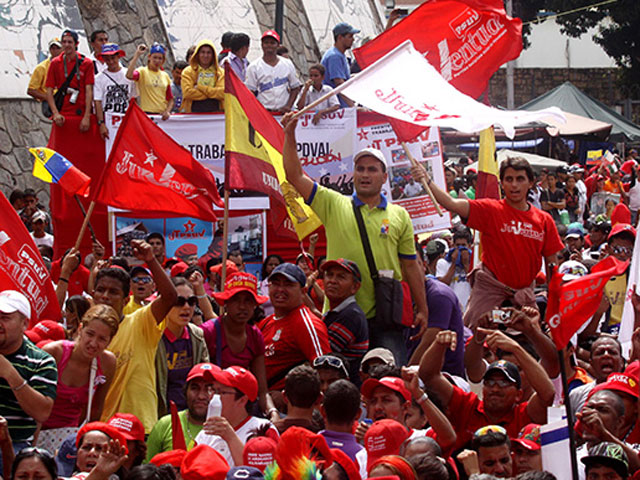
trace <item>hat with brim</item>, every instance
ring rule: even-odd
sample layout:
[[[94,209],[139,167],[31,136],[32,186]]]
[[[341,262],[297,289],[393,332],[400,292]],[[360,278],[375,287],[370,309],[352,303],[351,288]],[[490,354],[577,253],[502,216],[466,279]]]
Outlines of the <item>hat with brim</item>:
[[[601,442],[588,450],[589,454],[581,459],[581,461],[587,468],[594,465],[602,465],[607,466],[613,469],[623,478],[627,478],[628,474],[628,460],[626,455],[621,446],[613,443],[605,442]]]
[[[337,267],[342,269],[352,274],[357,282],[361,282],[362,280],[360,271],[358,266],[355,262],[342,258],[338,258],[340,259],[326,261],[320,268],[320,272],[324,272],[333,267]]]
[[[113,56],[124,57],[125,53],[117,44],[113,43],[105,43],[102,47],[101,53],[95,56],[100,61],[104,62],[104,56]]]
[[[485,381],[487,377],[496,371],[501,373],[511,382],[516,384],[517,388],[520,388],[521,384],[521,378],[518,369],[516,365],[510,362],[503,360],[499,360],[492,363],[488,366],[483,378]]]
[[[511,444],[516,443],[520,445],[527,450],[532,451],[541,451],[540,429],[540,425],[531,423],[525,426],[520,432],[517,438],[511,438]]]
[[[358,160],[367,156],[372,157],[382,163],[385,172],[387,168],[387,163],[384,154],[380,150],[373,148],[366,148],[359,151],[354,157],[353,164],[357,164]]]
[[[379,380],[372,378],[367,379],[363,384],[361,388],[361,392],[365,399],[368,399],[372,397],[373,393],[377,388],[382,386],[394,391],[402,396],[407,402],[411,402],[411,394],[405,385],[403,379],[396,377],[384,377]]]
[[[215,293],[211,294],[219,305],[224,305],[225,302],[232,297],[241,292],[246,292],[250,293],[258,304],[262,304],[268,301],[270,297],[258,295],[257,291],[257,280],[255,276],[251,274],[243,272],[238,272],[231,275],[225,283],[224,290],[223,292]]]

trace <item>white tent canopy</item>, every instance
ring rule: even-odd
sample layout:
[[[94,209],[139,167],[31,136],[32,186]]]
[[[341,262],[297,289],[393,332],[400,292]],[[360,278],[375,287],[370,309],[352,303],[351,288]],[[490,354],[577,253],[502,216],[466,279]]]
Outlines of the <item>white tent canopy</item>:
[[[560,166],[567,166],[566,162],[561,161],[534,154],[506,149],[503,149],[497,152],[497,160],[499,164],[507,158],[516,157],[521,157],[526,159],[530,163],[534,170],[538,171],[545,167],[552,170]],[[478,161],[465,168],[465,173],[470,169],[478,170]]]

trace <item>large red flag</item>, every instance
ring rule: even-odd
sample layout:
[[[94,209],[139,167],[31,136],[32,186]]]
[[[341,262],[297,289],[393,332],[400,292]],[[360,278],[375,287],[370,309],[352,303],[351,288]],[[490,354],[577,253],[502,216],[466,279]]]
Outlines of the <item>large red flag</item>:
[[[30,322],[30,328],[40,320],[47,319],[58,321],[61,317],[61,311],[49,273],[30,234],[12,206],[4,195],[0,193],[0,291],[9,290],[16,290],[22,292],[28,299],[31,305],[32,314]]]
[[[94,200],[100,203],[127,210],[134,210],[151,216],[166,217],[179,217],[186,216],[213,221],[217,220],[213,206],[223,207],[212,173],[193,158],[191,154],[157,126],[141,109],[133,100],[118,132]]]
[[[522,23],[520,19],[514,19],[506,15],[502,0],[433,0],[424,3],[411,14],[393,27],[354,51],[358,64],[364,68],[383,56],[406,40],[411,40],[413,44],[441,74],[450,83],[463,93],[476,98],[485,91],[491,76],[503,64],[518,57],[522,49]]]
[[[564,349],[571,338],[585,322],[591,318],[600,304],[605,285],[612,276],[622,275],[628,266],[629,262],[622,262],[610,255],[594,266],[589,274],[563,284],[561,274],[554,272],[550,282],[546,317],[550,330],[552,338],[558,350]]]

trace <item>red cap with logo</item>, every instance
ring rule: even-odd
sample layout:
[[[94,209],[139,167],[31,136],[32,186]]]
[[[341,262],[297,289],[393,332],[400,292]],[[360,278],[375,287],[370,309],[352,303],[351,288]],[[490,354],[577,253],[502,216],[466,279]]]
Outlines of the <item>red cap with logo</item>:
[[[263,472],[268,465],[272,464],[275,460],[275,454],[277,447],[277,442],[267,436],[259,436],[250,439],[244,446],[243,455],[243,465],[250,466],[258,469]]]
[[[218,372],[222,370],[216,364],[208,363],[201,363],[194,366],[188,373],[186,381],[188,382],[195,379],[207,378],[214,382],[215,379],[214,372]]]
[[[230,275],[225,283],[224,291],[219,293],[213,293],[212,295],[218,304],[224,305],[224,302],[238,293],[242,292],[246,292],[250,293],[258,304],[263,304],[270,299],[266,296],[258,295],[257,290],[258,283],[256,277],[251,274],[243,272],[238,272]]]
[[[379,387],[382,386],[386,387],[398,393],[407,401],[411,401],[411,394],[406,387],[403,380],[397,377],[384,377],[380,380],[371,378],[367,379],[362,385],[361,390],[362,395],[367,399],[371,398],[374,390]]]
[[[389,455],[398,455],[402,443],[409,437],[409,433],[406,427],[394,420],[390,419],[384,419],[374,422],[365,434],[364,443],[368,455],[367,464],[367,469],[369,469],[372,463],[384,456]]]
[[[635,239],[636,234],[636,230],[632,225],[625,223],[616,223],[612,228],[608,236],[608,240],[610,240],[614,237],[620,234],[625,233],[629,236],[631,236]]]
[[[25,331],[25,335],[35,344],[47,340],[62,340],[66,338],[66,333],[63,325],[52,320],[42,320],[31,329]]]
[[[208,445],[200,444],[195,447],[186,454],[182,462],[180,469],[181,477],[185,480],[224,480],[230,468],[224,457],[214,449]]]
[[[274,30],[267,30],[262,34],[261,39],[264,39],[268,37],[274,38],[278,43],[281,43],[281,38],[279,34]]]
[[[533,451],[537,451],[541,450],[540,425],[531,423],[524,427],[520,432],[517,438],[510,439],[512,443],[514,442],[519,444],[528,450]]]
[[[629,375],[622,373],[612,373],[608,376],[606,381],[594,387],[589,396],[598,391],[606,390],[610,390],[625,393],[637,399],[640,397],[640,391],[638,381],[637,379]]]
[[[144,426],[140,420],[135,415],[127,413],[117,413],[112,417],[111,417],[107,423],[122,433],[126,440],[135,441],[145,441],[145,431]]]
[[[222,370],[212,372],[215,380],[229,387],[234,388],[240,391],[248,397],[250,401],[255,401],[258,393],[258,384],[256,378],[251,372],[244,368],[239,366],[232,366]]]

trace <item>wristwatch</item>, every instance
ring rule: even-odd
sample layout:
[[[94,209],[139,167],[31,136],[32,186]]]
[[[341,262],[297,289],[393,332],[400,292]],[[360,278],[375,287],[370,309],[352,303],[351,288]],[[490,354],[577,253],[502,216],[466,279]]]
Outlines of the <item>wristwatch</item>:
[[[99,126],[104,124],[104,120],[97,120],[97,123]]]

